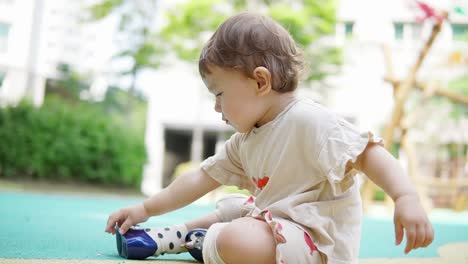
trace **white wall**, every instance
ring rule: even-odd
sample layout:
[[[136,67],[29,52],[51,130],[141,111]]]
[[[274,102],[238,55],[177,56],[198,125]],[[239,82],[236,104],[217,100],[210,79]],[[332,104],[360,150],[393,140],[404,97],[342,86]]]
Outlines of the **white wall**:
[[[6,52],[0,53],[0,70],[6,73],[5,79],[0,91],[0,105],[17,102],[26,92],[26,86],[29,68],[28,63],[29,47],[31,32],[31,27],[33,16],[33,6],[26,0],[18,0],[14,1],[0,1],[0,22],[10,25],[7,43],[7,48]]]

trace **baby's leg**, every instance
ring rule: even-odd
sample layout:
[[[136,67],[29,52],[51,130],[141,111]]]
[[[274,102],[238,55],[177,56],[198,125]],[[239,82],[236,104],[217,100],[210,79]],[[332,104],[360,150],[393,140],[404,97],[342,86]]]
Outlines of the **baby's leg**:
[[[275,252],[276,244],[271,230],[266,222],[249,217],[244,217],[233,221],[225,226],[220,232],[216,240],[216,248],[221,259],[225,263],[242,263],[246,264],[275,263]]]
[[[230,223],[219,223],[212,225],[206,234],[203,246],[203,257],[206,264],[222,264],[227,263],[231,264],[242,263],[275,263],[316,264],[327,263],[316,247],[311,237],[301,228],[294,223],[284,219],[272,218],[268,216],[264,220],[250,217],[246,217],[235,220]]]

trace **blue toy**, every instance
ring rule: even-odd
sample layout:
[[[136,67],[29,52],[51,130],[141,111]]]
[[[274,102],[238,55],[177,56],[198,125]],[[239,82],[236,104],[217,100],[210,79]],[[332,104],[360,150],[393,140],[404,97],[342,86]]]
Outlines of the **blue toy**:
[[[150,256],[154,255],[158,247],[154,240],[145,232],[145,230],[137,227],[133,227],[128,230],[124,235],[121,235],[117,226],[116,227],[116,235],[117,249],[120,256],[124,258],[131,259],[144,259]]]
[[[122,257],[128,259],[134,259],[141,260],[154,255],[158,248],[157,244],[148,234],[149,229],[141,228],[137,226],[132,227],[123,235],[120,234],[118,226],[116,226],[116,239],[118,254]],[[207,229],[196,229],[189,231],[185,238],[185,246],[192,257],[203,263],[202,248],[204,237],[206,233]]]

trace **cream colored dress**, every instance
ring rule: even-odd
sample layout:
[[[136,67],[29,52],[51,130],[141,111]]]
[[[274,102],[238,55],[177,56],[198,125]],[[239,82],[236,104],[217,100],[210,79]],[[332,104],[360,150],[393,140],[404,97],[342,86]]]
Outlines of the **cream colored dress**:
[[[292,260],[289,256],[297,254],[288,254],[288,235],[282,234],[285,229],[284,225],[292,224],[307,232],[311,241],[306,237],[295,237],[294,243],[301,241],[307,244],[311,254],[318,249],[323,263],[357,263],[361,234],[362,209],[358,183],[356,177],[352,177],[357,171],[345,172],[348,161],[355,161],[370,142],[382,142],[373,138],[370,132],[361,133],[351,124],[315,102],[305,99],[299,99],[289,105],[272,121],[247,133],[236,133],[226,143],[222,150],[202,163],[201,168],[214,179],[224,185],[234,185],[247,190],[255,197],[249,200],[254,209],[246,215],[265,220],[271,226],[277,242],[277,263],[310,263],[306,259],[302,261]]]

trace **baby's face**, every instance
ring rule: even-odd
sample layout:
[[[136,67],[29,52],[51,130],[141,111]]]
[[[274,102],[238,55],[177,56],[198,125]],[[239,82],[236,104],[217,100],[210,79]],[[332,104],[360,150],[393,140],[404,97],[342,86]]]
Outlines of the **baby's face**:
[[[222,120],[233,127],[237,131],[241,133],[249,132],[252,128],[256,126],[258,121],[264,115],[264,108],[261,102],[262,97],[257,94],[257,82],[253,79],[246,76],[240,72],[235,70],[229,70],[214,66],[210,66],[211,73],[206,75],[203,79],[210,92],[216,96],[215,111],[222,114]]]

